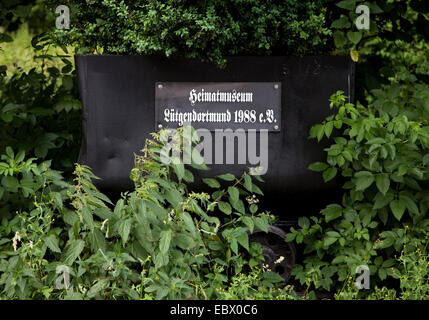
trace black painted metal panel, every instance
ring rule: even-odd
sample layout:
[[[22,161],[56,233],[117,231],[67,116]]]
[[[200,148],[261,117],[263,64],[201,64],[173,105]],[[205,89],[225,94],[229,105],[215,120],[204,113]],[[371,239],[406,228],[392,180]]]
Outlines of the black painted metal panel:
[[[326,158],[323,152],[324,145],[308,139],[310,126],[322,121],[330,112],[328,99],[332,93],[342,89],[353,101],[354,81],[354,63],[347,57],[331,56],[309,57],[229,57],[227,66],[222,70],[211,64],[191,60],[150,56],[78,55],[75,58],[83,107],[83,138],[79,162],[89,165],[102,180],[95,182],[101,190],[118,192],[133,188],[129,177],[134,161],[134,156],[144,145],[145,140],[155,129],[155,83],[178,82],[275,82],[281,83],[281,129],[277,132],[269,132],[269,164],[267,174],[263,177],[266,183],[261,186],[266,194],[265,200],[268,207],[273,209],[280,215],[295,216],[314,213],[323,205],[332,201],[339,192],[339,184],[337,180],[327,184],[323,183],[320,173],[310,172],[307,168],[310,163]],[[245,169],[246,165],[211,165],[211,171],[206,176],[230,172],[238,175]],[[287,208],[289,212],[281,212],[282,208]]]

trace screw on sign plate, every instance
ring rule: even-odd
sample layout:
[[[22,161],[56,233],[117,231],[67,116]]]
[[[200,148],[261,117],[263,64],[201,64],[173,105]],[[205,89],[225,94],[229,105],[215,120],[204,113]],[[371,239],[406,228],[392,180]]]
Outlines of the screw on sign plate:
[[[158,89],[162,89],[163,87],[163,85],[162,84],[158,84]]]
[[[274,89],[278,89],[279,87],[279,85],[278,84],[274,84]]]
[[[158,128],[160,129],[164,126],[162,124],[158,124]]]
[[[279,128],[278,125],[275,125],[274,128],[276,130],[280,129]]]

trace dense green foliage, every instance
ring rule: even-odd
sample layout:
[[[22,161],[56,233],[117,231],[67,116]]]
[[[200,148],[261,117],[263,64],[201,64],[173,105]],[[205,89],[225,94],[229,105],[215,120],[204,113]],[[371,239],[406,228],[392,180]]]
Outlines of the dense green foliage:
[[[388,288],[384,286],[380,288],[376,285],[366,298],[372,300],[420,300],[427,299],[429,295],[429,256],[427,252],[428,238],[429,235],[427,230],[421,238],[416,238],[412,237],[409,241],[404,241],[404,245],[400,256],[395,259],[402,271],[395,271],[395,276],[399,279],[400,283],[398,290]],[[334,298],[344,300],[357,299],[362,296],[359,291],[353,283],[353,279],[351,275],[347,280],[342,288],[336,294]]]
[[[410,121],[403,113],[393,115],[373,105],[366,107],[345,103],[346,97],[339,92],[331,97],[331,106],[338,109],[337,113],[327,118],[325,122],[312,128],[311,137],[321,140],[325,135],[330,138],[333,128],[342,129],[342,135],[334,138],[335,143],[325,149],[327,153],[327,163],[321,162],[313,163],[309,169],[323,172],[324,181],[329,181],[339,174],[346,179],[342,204],[331,204],[321,211],[322,216],[309,219],[305,217],[299,219],[300,230],[292,229],[286,240],[296,239],[298,243],[304,241],[306,254],[315,251],[315,255],[309,255],[304,259],[305,267],[298,267],[293,271],[303,283],[307,281],[310,272],[315,286],[329,290],[334,281],[344,281],[360,265],[368,265],[373,275],[372,282],[377,278],[384,280],[389,275],[397,278],[397,264],[394,260],[394,254],[399,253],[405,243],[411,238],[424,238],[429,227],[428,206],[428,194],[425,183],[428,179],[429,145],[429,122],[422,117],[423,109],[414,110],[419,116],[417,121]]]
[[[8,0],[0,3],[0,283],[0,298],[37,298],[154,299],[158,298],[229,299],[298,299],[292,288],[281,285],[278,276],[261,266],[260,245],[248,243],[248,233],[255,229],[266,230],[274,216],[258,206],[252,195],[264,197],[249,175],[238,177],[226,175],[205,179],[206,184],[214,190],[210,194],[188,190],[188,183],[194,178],[182,163],[162,164],[158,158],[159,147],[165,142],[162,134],[155,134],[131,173],[135,188],[114,204],[93,186],[94,177],[89,168],[75,165],[80,141],[81,109],[69,46],[78,53],[154,54],[202,59],[223,65],[227,55],[281,55],[336,54],[349,55],[357,62],[356,103],[349,103],[341,92],[334,93],[330,101],[333,115],[311,129],[310,137],[318,141],[329,139],[325,158],[311,165],[310,170],[320,171],[325,182],[340,177],[344,182],[344,194],[341,203],[333,203],[308,217],[301,217],[286,238],[304,248],[304,256],[293,272],[298,291],[304,290],[304,297],[314,297],[314,291],[329,290],[336,299],[429,299],[428,241],[429,217],[428,171],[429,157],[429,6],[427,0],[357,0],[289,1],[277,2],[260,0],[196,1],[67,1],[71,9],[71,30],[54,30],[54,10],[58,3],[50,0]],[[20,34],[14,32],[25,22],[32,32],[49,31],[24,44],[19,42],[14,46],[31,46],[31,61],[13,61],[15,47],[2,45]],[[353,282],[357,265],[368,265],[371,272],[371,290],[357,290]],[[355,10],[360,3],[370,7],[370,30],[358,30],[354,24],[359,15]],[[67,269],[70,273],[70,284],[58,289],[57,280],[64,284]]]
[[[311,54],[325,52],[323,48],[328,30],[324,25],[324,17],[320,1],[299,1],[291,0],[276,2],[263,0],[205,1],[116,1],[112,0],[98,1],[70,0],[72,28],[70,31],[57,31],[55,35],[58,42],[62,44],[72,44],[82,51],[121,54],[159,54],[168,56],[172,55],[207,60],[222,64],[225,55]]]
[[[45,30],[49,27],[49,22],[53,19],[54,13],[46,10],[44,3],[45,0],[6,0],[0,2],[0,41],[12,41],[12,37],[7,33],[17,31],[22,24],[27,24],[32,31],[37,33]]]
[[[427,268],[421,269],[421,278],[416,278],[403,261],[411,261],[418,265],[422,265],[411,252],[427,252],[428,206],[429,116],[429,47],[426,41],[429,34],[422,26],[427,22],[428,6],[424,1],[374,1],[371,5],[371,29],[367,31],[351,30],[352,23],[357,18],[354,10],[359,1],[346,0],[338,3],[329,13],[333,17],[334,39],[339,52],[350,52],[354,59],[358,61],[358,97],[365,105],[347,103],[347,99],[339,92],[331,97],[331,107],[336,110],[335,114],[311,129],[310,137],[319,141],[324,137],[334,136],[329,147],[325,149],[327,155],[326,162],[313,163],[308,169],[322,172],[323,180],[328,181],[339,175],[345,180],[342,203],[334,203],[321,210],[321,216],[299,219],[299,228],[292,228],[287,240],[305,244],[305,257],[303,263],[294,270],[295,277],[308,288],[322,288],[328,290],[349,282],[358,265],[368,265],[371,272],[371,289],[377,285],[392,287],[391,277],[399,280],[401,292],[397,296],[404,299],[427,299]],[[353,284],[347,286],[349,291],[342,289],[337,298],[397,298],[395,290],[384,288],[369,292],[364,290],[358,291]],[[411,278],[422,286],[418,289],[410,283]],[[406,244],[409,249],[400,256],[401,250]]]
[[[11,192],[21,191],[22,196],[33,200],[28,207],[16,212],[12,218],[2,220],[0,245],[0,291],[8,298],[55,298],[78,299],[82,298],[139,299],[232,298],[237,296],[250,297],[294,298],[286,291],[274,286],[282,280],[280,276],[268,270],[263,272],[257,267],[263,259],[260,244],[249,244],[248,233],[256,229],[267,231],[272,217],[258,209],[254,195],[262,193],[246,173],[239,179],[228,173],[206,181],[214,190],[213,194],[197,193],[188,190],[185,183],[193,180],[192,174],[177,158],[168,165],[158,160],[166,142],[164,132],[154,135],[154,140],[148,140],[142,156],[136,157],[136,166],[130,174],[135,184],[135,191],[124,194],[111,209],[111,201],[96,189],[90,181],[96,177],[84,166],[76,166],[74,184],[64,182],[60,174],[50,169],[48,163],[34,164],[32,159],[24,160],[23,152],[15,155],[11,148],[7,150],[8,157],[1,165],[5,169],[1,174],[9,180],[21,176],[32,182],[31,186],[21,184],[5,186]],[[240,274],[247,269],[254,271],[244,278]],[[224,214],[221,219],[215,213],[218,207]],[[16,164],[17,168],[8,171],[8,164]],[[205,169],[202,164],[193,164],[194,168]],[[229,186],[221,187],[220,181],[229,182]],[[249,259],[243,258],[243,252],[248,252]],[[58,277],[63,287],[58,286]]]
[[[334,5],[329,5],[326,19],[332,28],[334,42],[337,54],[347,54],[351,53],[355,60],[359,59],[357,67],[357,97],[361,102],[367,99],[371,94],[370,90],[379,88],[383,85],[389,85],[393,77],[398,81],[404,72],[413,74],[418,80],[428,84],[429,80],[427,73],[427,55],[429,35],[428,21],[429,3],[423,0],[407,0],[403,1],[389,0],[378,0],[369,2],[358,0],[346,0],[340,1],[329,0],[325,1]],[[370,30],[358,30],[354,24],[359,15],[354,11],[359,4],[368,4],[370,11]]]
[[[43,52],[48,49],[44,48],[36,51],[40,54],[36,60],[41,62],[29,71],[18,70],[10,76],[6,76],[6,70],[4,66],[0,83],[0,150],[5,151],[7,147],[11,146],[22,154],[26,154],[28,158],[34,157],[41,161],[49,159],[52,163],[52,167],[58,170],[64,170],[68,176],[72,173],[79,149],[80,135],[81,104],[78,98],[76,78],[72,72],[73,66],[68,59],[62,57],[64,65],[60,70],[52,61],[60,59]],[[0,165],[0,173],[7,173],[1,180],[0,189],[0,217],[19,208],[22,196],[21,192],[10,192],[9,186],[25,185],[29,190],[33,187],[25,175],[18,178],[13,177],[13,173],[21,171],[20,163],[10,160],[10,152],[6,152],[3,157],[7,157],[8,165],[4,164]]]

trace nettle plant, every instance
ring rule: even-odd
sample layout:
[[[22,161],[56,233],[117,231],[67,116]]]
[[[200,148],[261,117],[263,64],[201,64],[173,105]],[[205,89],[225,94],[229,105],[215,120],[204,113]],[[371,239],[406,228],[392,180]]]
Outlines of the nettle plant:
[[[147,284],[146,292],[156,292],[156,298],[181,298],[191,296],[209,298],[217,297],[216,289],[225,285],[229,276],[235,275],[243,271],[246,266],[251,269],[263,261],[259,244],[249,244],[249,233],[257,229],[268,232],[268,223],[274,219],[268,213],[260,212],[254,194],[263,194],[252,181],[252,177],[244,172],[242,177],[237,178],[230,174],[221,175],[215,178],[207,178],[203,181],[215,191],[211,194],[189,190],[186,184],[195,181],[191,171],[185,167],[180,157],[173,158],[168,164],[161,157],[169,140],[164,130],[153,135],[154,139],[148,141],[142,156],[136,156],[136,166],[130,174],[136,186],[135,192],[128,196],[128,210],[121,208],[121,199],[114,211],[123,213],[119,220],[111,219],[106,227],[117,231],[125,242],[129,242],[130,248],[138,255],[150,259],[147,263]],[[183,151],[186,137],[190,137],[189,145],[193,145],[200,140],[192,128],[178,129],[171,140],[178,142],[172,146]],[[203,163],[201,156],[195,162],[196,150],[192,148],[192,167],[199,170],[207,168]],[[281,281],[280,277],[269,271],[265,275],[269,280]],[[251,254],[250,260],[246,261],[239,248]],[[231,183],[228,187],[222,188],[220,180]],[[182,134],[183,130],[192,130],[192,134]],[[128,239],[131,229],[135,230],[132,237]]]
[[[111,54],[154,54],[195,58],[221,64],[225,63],[223,56],[230,55],[311,54],[315,54],[326,51],[323,47],[330,32],[324,25],[324,16],[321,1],[299,1],[289,0],[276,3],[264,0],[242,0],[178,1],[174,0],[158,1],[73,0],[67,2],[71,10],[71,30],[55,30],[54,37],[59,44],[71,44],[81,51]],[[53,7],[58,6],[57,2],[52,2]]]
[[[22,167],[18,170],[4,166],[3,174],[11,192],[26,191],[21,175],[30,175],[38,170],[36,187],[30,189],[27,196],[34,199],[32,203],[8,217],[3,217],[0,229],[0,292],[4,298],[129,299],[214,299],[242,293],[247,297],[288,298],[289,289],[281,289],[282,278],[278,274],[260,268],[263,259],[261,247],[258,243],[249,243],[249,234],[257,229],[267,232],[273,216],[258,209],[257,198],[262,193],[252,179],[256,178],[245,173],[240,177],[227,174],[203,180],[214,191],[210,193],[191,191],[188,184],[194,181],[193,173],[178,158],[168,163],[161,161],[161,155],[168,141],[162,132],[153,135],[153,139],[148,141],[141,155],[137,156],[131,178],[135,184],[135,191],[123,193],[115,205],[90,182],[96,178],[86,166],[76,165],[74,185],[67,184],[46,165],[40,168],[32,163],[34,159],[24,160],[22,152],[16,156],[8,148],[10,167],[16,162]],[[206,168],[200,161],[191,164],[197,171]],[[241,291],[237,291],[237,283],[245,284]],[[249,272],[249,276],[244,278],[238,276],[243,272]],[[190,136],[195,146],[196,138],[195,132]],[[182,141],[174,147],[183,148]],[[183,135],[178,131],[176,141]],[[254,284],[248,284],[251,277]]]
[[[317,162],[310,165],[309,169],[321,172],[326,182],[339,175],[345,180],[342,204],[331,204],[321,211],[321,216],[308,218],[303,217],[298,220],[299,228],[292,228],[285,240],[304,244],[306,256],[302,265],[295,267],[293,274],[302,284],[328,290],[333,286],[355,274],[356,266],[365,265],[370,267],[372,284],[389,276],[398,277],[400,265],[394,258],[400,251],[407,239],[424,237],[423,230],[429,228],[428,209],[429,193],[425,188],[428,179],[429,147],[429,128],[427,120],[422,114],[412,122],[403,112],[396,112],[394,116],[372,104],[367,107],[350,104],[340,90],[330,98],[330,107],[336,109],[336,113],[328,117],[323,123],[313,126],[310,132],[310,137],[320,141],[324,137],[332,137],[334,129],[338,129],[338,134],[333,137],[334,143],[326,149],[327,157],[326,162]]]

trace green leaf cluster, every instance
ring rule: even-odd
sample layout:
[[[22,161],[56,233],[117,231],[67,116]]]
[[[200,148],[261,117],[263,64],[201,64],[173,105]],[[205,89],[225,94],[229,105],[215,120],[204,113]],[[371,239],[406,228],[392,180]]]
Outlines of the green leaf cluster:
[[[365,107],[359,104],[355,105],[347,102],[347,98],[339,91],[330,97],[330,106],[336,111],[322,123],[314,126],[310,132],[310,137],[319,140],[325,136],[331,138],[332,144],[324,149],[327,157],[325,162],[314,163],[309,166],[310,170],[321,172],[324,180],[328,181],[336,177],[341,177],[345,182],[342,202],[331,204],[322,210],[320,217],[300,218],[299,228],[292,228],[286,240],[304,244],[306,256],[304,263],[292,272],[303,284],[328,290],[354,275],[355,268],[360,265],[369,265],[372,284],[385,280],[388,276],[398,278],[401,266],[395,258],[407,240],[424,237],[423,231],[429,227],[429,201],[427,188],[429,175],[427,156],[429,149],[429,124],[423,108],[414,105],[415,112],[411,114],[407,109],[394,114],[387,112],[376,102]],[[337,131],[326,130],[332,127]]]
[[[275,2],[264,0],[204,1],[188,2],[171,0],[165,1],[121,1],[109,0],[100,2],[95,0],[85,1],[84,0],[70,1],[72,26],[71,30],[61,30],[53,32],[53,36],[59,44],[71,44],[83,52],[101,52],[111,54],[138,54],[186,57],[213,62],[222,66],[225,62],[224,57],[230,55],[259,55],[314,54],[322,52],[329,31],[324,25],[324,18],[320,1],[289,1]],[[58,4],[53,1],[53,7]]]
[[[288,291],[280,289],[279,276],[260,267],[263,259],[260,243],[249,243],[249,234],[255,230],[267,231],[274,217],[259,209],[257,195],[262,193],[255,183],[254,178],[245,173],[239,178],[227,173],[204,181],[214,190],[209,194],[188,189],[188,183],[194,180],[192,172],[178,158],[169,163],[161,162],[161,154],[166,142],[164,132],[153,134],[153,140],[148,140],[141,156],[137,155],[131,177],[135,184],[135,190],[126,193],[115,203],[96,189],[92,180],[97,179],[87,166],[75,165],[74,184],[64,182],[61,174],[51,169],[49,163],[36,164],[33,159],[26,159],[23,151],[15,155],[13,148],[8,148],[0,163],[3,193],[0,199],[15,193],[22,200],[28,199],[23,207],[3,218],[0,230],[0,295],[5,298],[70,299],[204,299],[229,298],[238,294],[244,297],[261,297],[293,298]],[[237,293],[237,281],[247,285]],[[192,163],[191,166],[202,168],[201,164]],[[250,278],[255,279],[255,283],[248,284]],[[58,287],[59,280],[65,287]],[[68,283],[63,282],[66,277],[70,279]]]

